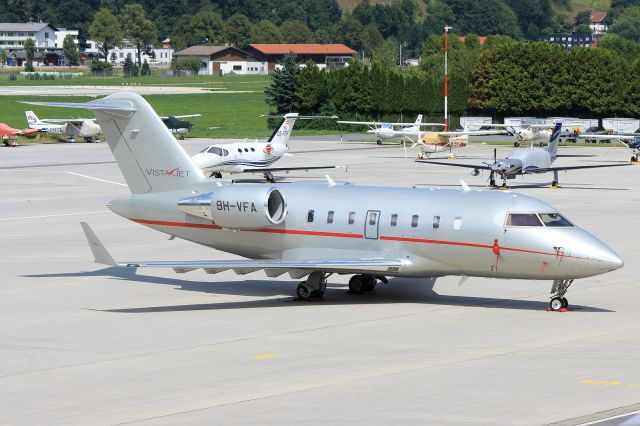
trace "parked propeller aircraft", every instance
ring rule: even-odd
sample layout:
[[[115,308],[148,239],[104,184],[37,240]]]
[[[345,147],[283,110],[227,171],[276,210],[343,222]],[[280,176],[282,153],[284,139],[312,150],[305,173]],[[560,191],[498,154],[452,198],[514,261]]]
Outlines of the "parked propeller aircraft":
[[[210,273],[232,270],[240,275],[263,269],[270,278],[287,273],[294,278],[308,277],[296,287],[299,299],[322,296],[329,276],[334,273],[350,275],[349,290],[356,294],[373,289],[377,281],[387,282],[387,276],[434,277],[450,275],[547,280],[553,281],[550,308],[557,311],[568,305],[565,295],[574,279],[606,273],[623,267],[623,260],[600,240],[573,224],[548,204],[529,196],[502,192],[473,191],[463,184],[463,190],[394,188],[337,184],[328,177],[326,182],[305,182],[281,184],[240,184],[207,179],[166,128],[147,102],[135,93],[120,92],[88,103],[36,103],[42,105],[90,109],[94,112],[132,195],[111,201],[108,207],[118,215],[164,233],[245,257],[245,260],[163,261],[116,262],[87,224],[82,225],[96,262],[122,268],[167,267],[181,273],[201,268]]]
[[[418,115],[416,121],[413,123],[394,123],[370,121],[336,121],[340,124],[347,124],[362,125],[370,127],[367,133],[376,135],[377,142],[380,146],[383,142],[383,139],[402,138],[409,132],[409,134],[416,136],[420,130],[421,126],[445,126],[441,123],[422,123],[423,115]]]
[[[497,159],[495,148],[494,151],[494,162],[490,164],[475,165],[433,161],[432,160],[424,161],[416,160],[423,163],[436,164],[473,169],[472,175],[477,176],[481,170],[490,170],[489,185],[496,188],[495,176],[499,175],[503,181],[501,188],[507,189],[506,181],[520,175],[538,173],[553,172],[554,176],[551,187],[558,188],[558,171],[595,168],[625,166],[629,164],[607,164],[576,166],[551,167],[557,157],[557,151],[561,130],[561,123],[556,123],[555,127],[549,141],[549,145],[544,148],[537,147],[523,148],[516,149],[504,159]]]
[[[189,115],[167,116],[160,117],[167,127],[172,133],[176,134],[179,139],[184,139],[186,134],[190,131],[194,124],[193,122],[185,121],[180,118],[186,118],[201,117],[201,114],[191,114]]]
[[[482,125],[489,127],[505,128],[508,133],[514,136],[516,140],[514,143],[514,147],[520,147],[524,142],[548,141],[552,133],[551,126],[544,124],[534,124],[522,126],[515,126],[503,124],[492,124],[490,125]]]
[[[296,113],[289,113],[280,117],[282,121],[280,125],[273,133],[266,142],[247,142],[211,145],[205,148],[193,157],[195,164],[211,177],[222,178],[222,172],[233,173],[262,173],[267,181],[274,182],[273,172],[284,171],[322,169],[336,168],[336,166],[274,167],[268,167],[284,156],[289,154],[288,142],[295,123],[297,119],[337,118],[335,117],[311,116],[300,116]]]
[[[38,131],[34,129],[27,129],[21,130],[13,128],[4,123],[0,123],[0,139],[2,139],[5,145],[15,147],[17,144],[13,138],[35,133]]]
[[[83,137],[86,142],[99,142],[98,136],[101,132],[100,126],[95,123],[95,119],[39,119],[33,111],[25,111],[26,116],[29,128],[42,132],[67,136],[68,141],[74,142],[77,136]],[[65,123],[63,124],[55,124],[57,123]]]
[[[632,149],[632,155],[630,161],[633,163],[637,163],[640,155],[640,134],[581,134],[576,136],[589,142],[604,141],[611,140],[616,141]]]

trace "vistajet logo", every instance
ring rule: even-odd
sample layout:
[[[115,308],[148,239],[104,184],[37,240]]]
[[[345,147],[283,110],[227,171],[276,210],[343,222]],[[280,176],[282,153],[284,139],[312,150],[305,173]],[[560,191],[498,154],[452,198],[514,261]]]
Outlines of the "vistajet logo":
[[[188,177],[190,173],[190,170],[184,170],[179,167],[172,169],[160,169],[146,168],[147,175],[152,176],[165,176],[182,178],[183,177]]]

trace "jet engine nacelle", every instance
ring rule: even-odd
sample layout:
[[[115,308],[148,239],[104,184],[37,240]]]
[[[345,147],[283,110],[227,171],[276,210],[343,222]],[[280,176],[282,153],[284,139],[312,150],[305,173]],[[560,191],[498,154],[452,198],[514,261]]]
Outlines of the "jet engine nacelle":
[[[178,209],[188,214],[211,220],[223,228],[236,230],[257,228],[281,224],[287,216],[286,200],[278,188],[273,187],[246,185],[228,185],[217,188],[214,192],[199,195],[178,201]]]

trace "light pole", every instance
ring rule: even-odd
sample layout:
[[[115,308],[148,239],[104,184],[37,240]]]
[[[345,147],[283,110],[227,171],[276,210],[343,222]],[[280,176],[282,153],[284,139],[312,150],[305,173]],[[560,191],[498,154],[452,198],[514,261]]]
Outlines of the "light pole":
[[[452,28],[452,27],[445,25],[444,30],[444,130],[447,131],[449,130],[448,112],[448,33]]]

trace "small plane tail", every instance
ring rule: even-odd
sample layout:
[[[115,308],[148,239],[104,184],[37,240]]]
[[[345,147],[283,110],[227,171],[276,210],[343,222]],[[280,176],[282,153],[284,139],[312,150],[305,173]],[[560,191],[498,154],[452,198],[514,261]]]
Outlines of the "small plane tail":
[[[299,113],[288,113],[283,116],[280,125],[272,134],[269,138],[267,142],[276,145],[283,145],[287,146],[294,125],[298,117]]]
[[[119,167],[132,193],[137,194],[178,190],[190,188],[206,180],[201,171],[183,149],[147,101],[138,94],[130,92],[118,92],[103,98],[86,103],[40,102],[29,102],[29,104],[88,109],[93,111]]]
[[[25,111],[25,113],[28,125],[34,125],[40,123],[40,121],[36,114],[32,111]]]
[[[421,114],[420,113],[417,117],[416,122],[415,120],[415,125],[418,125],[422,123],[423,115]]]
[[[557,151],[561,132],[562,124],[561,122],[557,122],[551,134],[548,145],[545,149],[549,152],[552,158],[555,158],[557,155]]]

